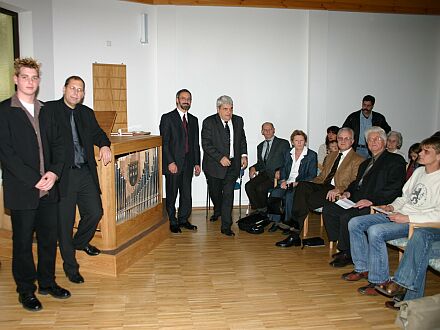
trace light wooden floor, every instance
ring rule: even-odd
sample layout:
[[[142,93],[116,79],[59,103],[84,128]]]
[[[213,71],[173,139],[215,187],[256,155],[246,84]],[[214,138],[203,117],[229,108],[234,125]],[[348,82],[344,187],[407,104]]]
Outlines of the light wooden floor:
[[[301,249],[297,247],[282,249],[273,244],[284,237],[279,232],[254,235],[236,231],[237,236],[231,238],[220,234],[220,223],[205,222],[204,211],[194,211],[192,222],[200,227],[197,233],[187,231],[172,236],[117,278],[105,277],[84,272],[86,283],[78,285],[68,282],[61,269],[57,269],[57,282],[71,291],[72,297],[66,300],[56,300],[49,296],[39,296],[44,306],[43,311],[35,313],[25,311],[18,302],[11,273],[10,259],[2,258],[0,273],[0,329],[264,329],[396,329],[394,322],[396,312],[384,308],[385,297],[365,297],[358,294],[355,289],[367,282],[349,283],[339,279],[342,273],[351,271],[351,267],[336,269],[327,265],[331,259],[328,247]],[[440,276],[429,273],[427,294],[440,293]],[[309,237],[320,235],[319,220],[311,218]],[[393,269],[397,262],[397,253],[391,250],[390,257]]]

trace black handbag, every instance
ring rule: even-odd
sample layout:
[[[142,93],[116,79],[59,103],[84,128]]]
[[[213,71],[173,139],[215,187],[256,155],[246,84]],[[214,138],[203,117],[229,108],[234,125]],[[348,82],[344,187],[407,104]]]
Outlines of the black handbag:
[[[302,244],[303,244],[302,248],[304,248],[306,246],[312,247],[316,247],[325,246],[325,244],[324,240],[320,237],[310,237],[312,238],[307,238],[302,240]]]

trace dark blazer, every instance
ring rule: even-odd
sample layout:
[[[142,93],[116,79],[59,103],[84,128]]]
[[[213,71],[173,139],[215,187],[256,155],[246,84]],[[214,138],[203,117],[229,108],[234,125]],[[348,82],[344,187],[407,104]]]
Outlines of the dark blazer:
[[[4,192],[4,203],[6,208],[17,210],[37,209],[39,202],[39,190],[34,187],[41,178],[40,168],[39,149],[38,143],[34,128],[27,115],[21,107],[11,106],[11,100],[15,98],[15,103],[20,101],[15,96],[0,103],[0,160],[2,167],[2,172]],[[52,114],[46,111],[44,105],[40,102],[41,109],[39,119],[40,133],[43,150],[45,172],[50,171],[54,173],[60,178],[63,170],[64,154],[64,148],[59,128],[55,119]],[[49,192],[48,201],[58,202],[59,197],[57,184],[56,184]]]
[[[224,179],[228,168],[221,165],[220,160],[225,156],[229,158],[229,144],[223,124],[218,114],[215,114],[208,117],[203,121],[201,134],[202,142],[202,146],[204,153],[202,167],[203,165],[203,171],[209,175],[216,178]],[[247,144],[244,129],[244,123],[242,117],[233,115],[231,120],[233,125],[234,135],[233,141],[234,145],[234,159],[231,165],[234,175],[239,176],[241,165],[241,154],[247,154]]]
[[[260,172],[264,172],[272,179],[274,179],[275,171],[279,169],[283,166],[284,160],[284,155],[286,151],[291,147],[288,141],[274,136],[267,160],[265,163],[263,159],[262,152],[265,141],[261,142],[257,147],[257,163],[251,166],[255,168],[256,171]]]
[[[180,115],[177,109],[162,115],[160,123],[160,133],[163,142],[162,149],[162,154],[163,174],[169,174],[168,165],[174,162],[177,166],[179,173],[183,166],[185,158],[185,134]],[[200,164],[199,126],[197,118],[188,112],[187,111],[188,136],[189,151],[187,155],[191,167]]]
[[[303,181],[310,181],[317,176],[317,153],[309,148],[307,153],[301,161],[298,175],[295,180],[296,182]],[[289,177],[291,170],[293,162],[291,155],[292,148],[284,153],[284,165],[281,169],[280,174],[280,182],[286,181]]]
[[[406,172],[406,164],[404,158],[398,154],[391,153],[385,150],[375,162],[373,166],[363,179],[361,187],[357,186],[370,161],[370,159],[365,160],[359,167],[358,174],[355,181],[350,184],[347,189],[351,194],[350,199],[355,202],[365,198],[370,201],[375,205],[382,205],[390,203],[402,194],[402,188],[405,182]]]
[[[101,193],[96,166],[97,168],[94,152],[94,145],[100,148],[104,146],[110,147],[110,141],[105,133],[100,127],[95,117],[93,110],[82,104],[78,104],[74,111],[75,122],[81,143],[85,150],[85,156],[94,182],[98,191]],[[61,196],[66,197],[69,177],[69,172],[74,164],[74,150],[72,133],[69,114],[67,111],[68,107],[65,104],[63,98],[55,101],[46,102],[46,110],[54,114],[61,128],[62,132],[63,141],[66,149],[63,174],[60,180],[60,190]]]
[[[346,119],[342,126],[343,127],[348,127],[354,130],[354,142],[353,147],[355,151],[359,141],[360,121],[360,117],[361,109],[350,114]],[[372,126],[378,126],[384,129],[387,134],[391,129],[384,116],[378,112],[372,111],[371,116],[372,114]]]

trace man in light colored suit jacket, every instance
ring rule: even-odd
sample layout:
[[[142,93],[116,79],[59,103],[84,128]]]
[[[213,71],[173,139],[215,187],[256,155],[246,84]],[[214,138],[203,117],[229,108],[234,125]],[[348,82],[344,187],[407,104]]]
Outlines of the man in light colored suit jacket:
[[[234,232],[231,230],[232,220],[231,214],[233,205],[234,189],[235,182],[240,174],[240,168],[245,169],[248,163],[247,158],[247,146],[243,118],[233,114],[233,100],[228,96],[224,95],[217,98],[217,113],[208,117],[203,121],[201,134],[203,151],[204,151],[202,167],[208,182],[209,194],[213,202],[214,208],[214,212],[213,219],[217,219],[220,215],[222,220],[221,233],[228,236],[235,236]]]
[[[267,196],[269,189],[273,188],[276,175],[278,175],[277,179],[279,179],[279,170],[283,165],[285,152],[290,149],[290,145],[288,141],[275,136],[275,129],[272,123],[268,122],[263,123],[261,132],[265,139],[264,141],[257,146],[257,163],[249,168],[249,176],[251,180],[245,185],[246,192],[249,198],[250,204],[252,209],[265,211],[267,207]]]
[[[347,188],[350,183],[356,179],[358,169],[364,158],[358,155],[352,148],[354,140],[354,134],[352,129],[348,128],[341,128],[338,132],[337,138],[339,151],[330,153],[325,159],[321,173],[311,182],[300,182],[297,186],[293,206],[292,216],[290,220],[286,219],[286,224],[290,225],[294,230],[290,236],[286,239],[276,243],[277,246],[286,247],[292,246],[294,241],[298,238],[297,232],[301,231],[306,217],[310,211],[322,207],[326,200],[335,201]]]

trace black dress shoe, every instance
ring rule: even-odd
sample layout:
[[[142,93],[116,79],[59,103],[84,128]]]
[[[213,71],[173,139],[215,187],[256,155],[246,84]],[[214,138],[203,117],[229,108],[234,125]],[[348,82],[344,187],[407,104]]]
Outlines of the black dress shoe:
[[[235,236],[235,233],[230,229],[221,229],[221,233],[227,236]]]
[[[353,262],[351,256],[344,253],[340,255],[339,255],[331,262],[330,263],[331,266],[339,268],[345,267],[345,266],[353,264]]]
[[[52,286],[44,288],[45,287],[39,287],[38,293],[43,295],[47,295],[48,294],[55,298],[60,299],[66,299],[70,297],[71,295],[69,291],[63,288],[56,284],[53,284]]]
[[[268,231],[271,232],[276,232],[279,228],[277,223],[275,221],[275,224],[274,222]]]
[[[193,225],[189,222],[187,222],[179,224],[179,226],[190,230],[197,230],[197,226]]]
[[[335,258],[343,254],[344,252],[343,251],[339,251],[339,252],[332,254],[332,258]]]
[[[283,240],[276,243],[275,245],[281,247],[302,246],[301,245],[301,240],[299,236],[295,233],[291,233],[287,238]]]
[[[170,231],[173,233],[181,233],[181,229],[180,229],[179,225],[170,225]]]
[[[90,256],[95,256],[100,254],[101,252],[98,248],[92,245],[88,244],[83,250],[85,252]]]
[[[216,215],[214,214],[210,217],[210,221],[213,222],[217,221],[219,217],[219,215]]]
[[[20,293],[19,296],[19,301],[22,305],[24,309],[31,311],[38,311],[42,309],[42,305],[40,301],[37,298],[34,293]]]
[[[84,279],[80,273],[79,272],[75,272],[77,273],[67,274],[66,275],[70,281],[77,284],[84,283]]]

